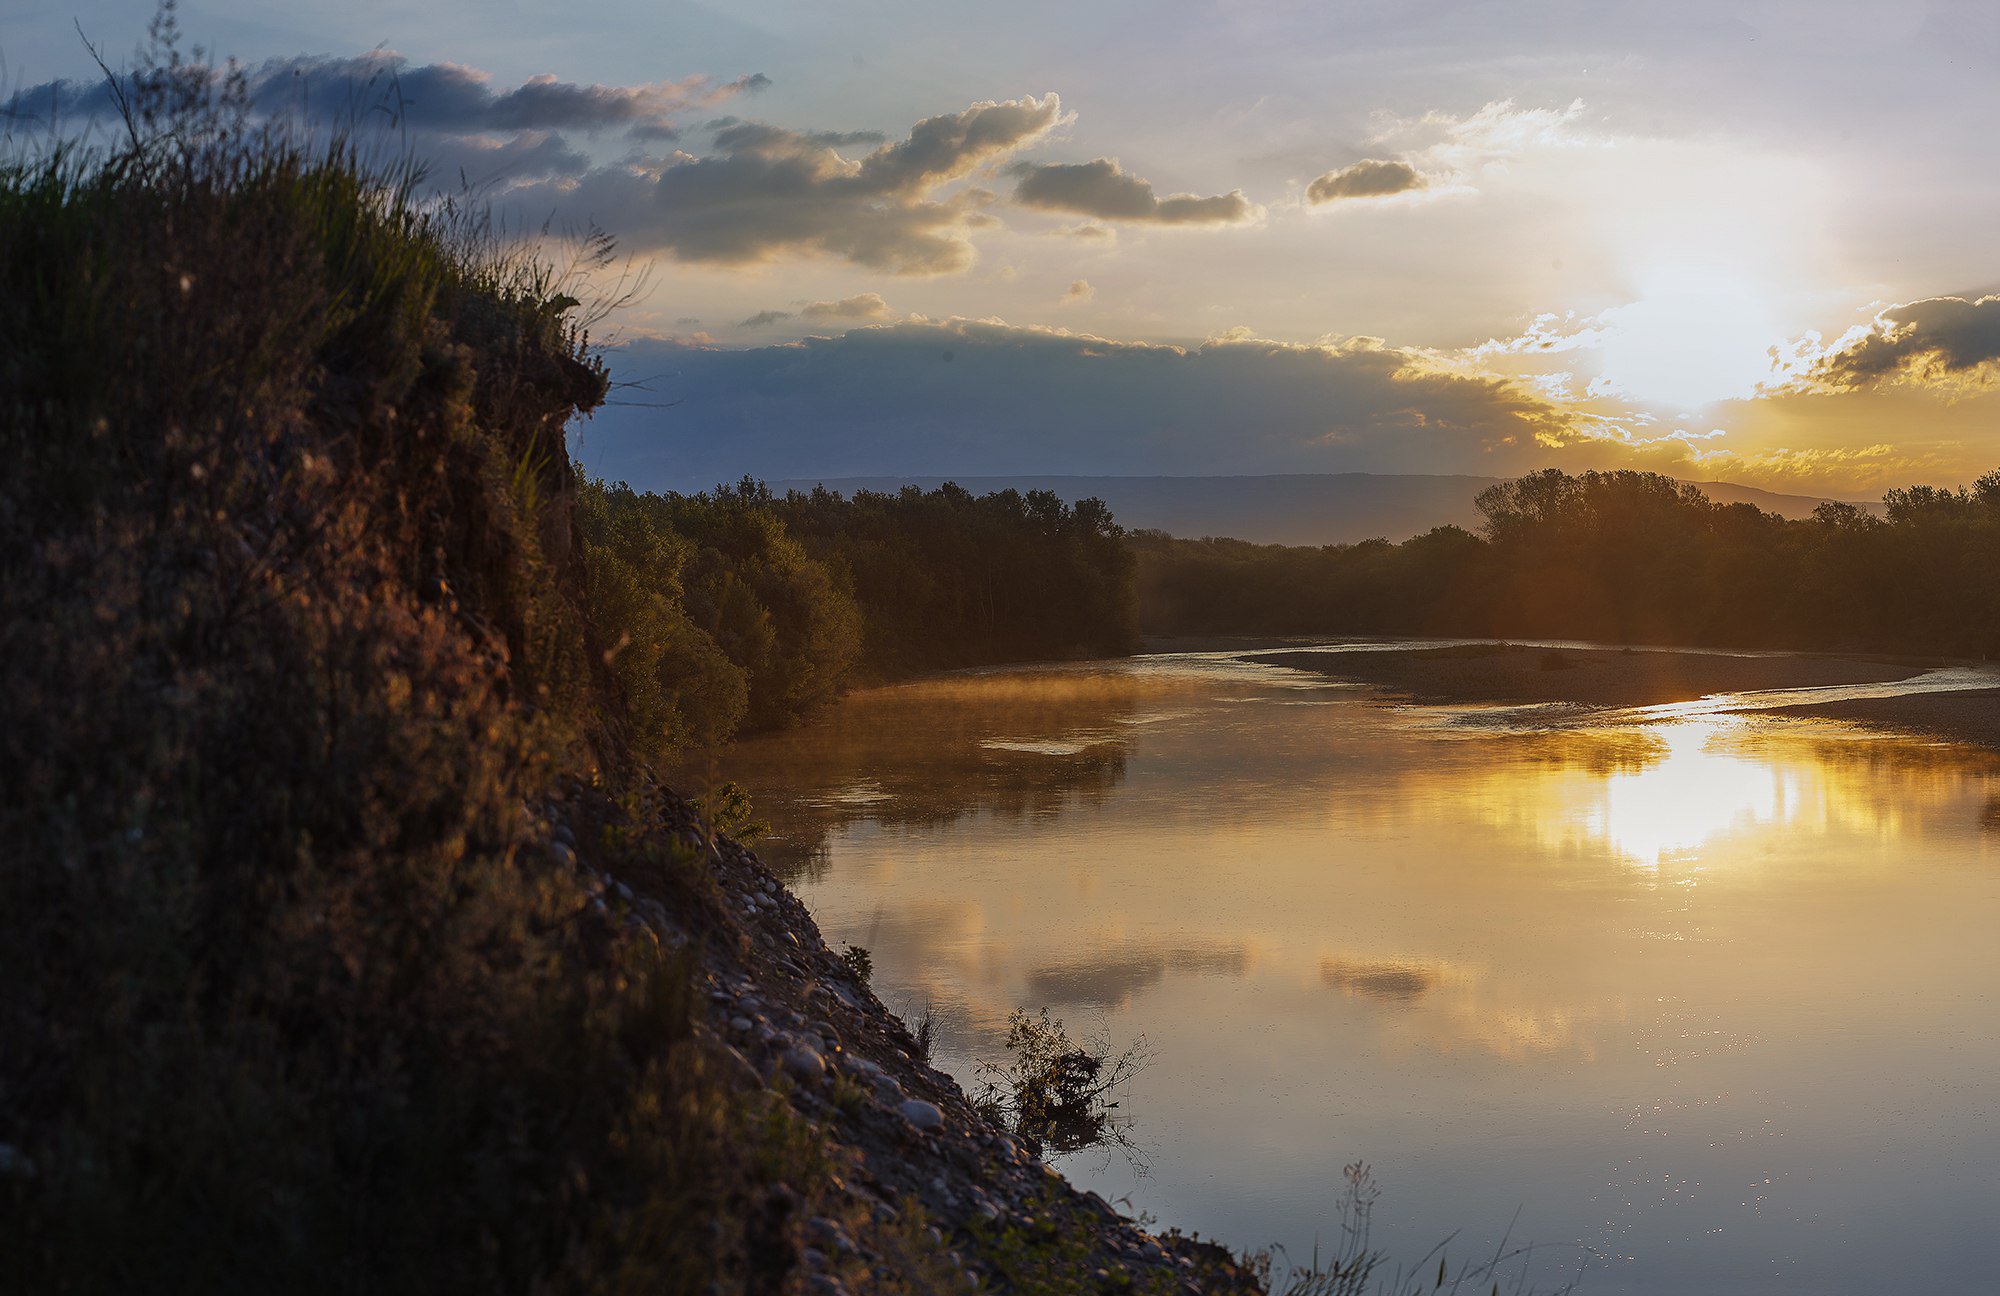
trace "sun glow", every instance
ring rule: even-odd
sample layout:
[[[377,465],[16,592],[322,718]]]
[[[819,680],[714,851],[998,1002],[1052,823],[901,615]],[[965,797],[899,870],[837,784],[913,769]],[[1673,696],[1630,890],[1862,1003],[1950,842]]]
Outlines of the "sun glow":
[[[1783,339],[1766,302],[1743,280],[1712,272],[1682,270],[1652,275],[1636,301],[1600,315],[1602,372],[1592,388],[1594,394],[1614,394],[1679,412],[1692,412],[1724,400],[1748,398],[1774,376],[1772,348]]]
[[[1585,831],[1640,864],[1653,865],[1695,852],[1707,842],[1735,828],[1783,821],[1806,801],[1799,773],[1712,750],[1713,740],[1733,722],[1725,717],[1661,726],[1659,735],[1667,749],[1663,758],[1641,769],[1615,774],[1605,780],[1598,800],[1583,809]]]

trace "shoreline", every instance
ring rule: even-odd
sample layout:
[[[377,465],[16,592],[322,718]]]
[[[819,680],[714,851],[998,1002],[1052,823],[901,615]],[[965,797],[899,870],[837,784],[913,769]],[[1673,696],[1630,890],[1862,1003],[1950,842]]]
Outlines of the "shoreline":
[[[1612,709],[1692,702],[1709,696],[1899,682],[1966,662],[1852,654],[1733,653],[1726,650],[1546,646],[1505,641],[1459,642],[1432,648],[1318,649],[1291,642],[1241,641],[1229,646],[1171,648],[1164,651],[1237,651],[1246,659],[1374,685],[1390,698],[1420,704],[1561,704]],[[2000,671],[1995,671],[1993,687],[1770,705],[1768,699],[1755,709],[1761,714],[1842,721],[1900,735],[1972,744],[2000,750]]]

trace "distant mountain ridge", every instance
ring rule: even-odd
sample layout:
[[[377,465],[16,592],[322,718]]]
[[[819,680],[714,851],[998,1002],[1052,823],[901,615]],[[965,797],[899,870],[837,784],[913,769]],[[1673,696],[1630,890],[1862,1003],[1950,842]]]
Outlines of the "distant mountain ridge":
[[[1259,543],[1306,545],[1350,543],[1375,537],[1398,541],[1445,524],[1476,530],[1482,518],[1473,502],[1479,491],[1507,479],[1469,475],[1347,473],[1238,476],[1021,476],[796,478],[770,481],[771,489],[808,491],[818,484],[845,494],[858,490],[890,492],[909,484],[930,490],[950,480],[976,495],[1010,488],[1051,490],[1067,500],[1094,497],[1104,500],[1120,523],[1130,529],[1157,529],[1181,537],[1224,536]],[[1805,517],[1828,498],[1783,494],[1727,482],[1690,482],[1719,503],[1745,503],[1788,518]]]

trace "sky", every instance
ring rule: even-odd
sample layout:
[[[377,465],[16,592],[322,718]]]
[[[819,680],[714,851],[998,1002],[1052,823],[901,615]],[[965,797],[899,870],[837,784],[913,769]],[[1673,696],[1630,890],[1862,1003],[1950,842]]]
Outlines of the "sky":
[[[1987,0],[1680,3],[1214,0],[980,0],[795,0],[430,3],[211,0],[179,10],[186,41],[243,60],[260,113],[348,114],[428,158],[441,189],[470,188],[520,230],[604,228],[625,258],[594,285],[607,298],[633,273],[645,290],[598,326],[620,386],[577,441],[586,465],[644,486],[691,487],[738,476],[1364,471],[1511,474],[1541,467],[1641,469],[1857,498],[1910,482],[1961,485],[2000,465],[2000,265],[1992,235],[2000,194],[2000,7]],[[0,12],[0,54],[17,115],[87,123],[104,99],[84,36],[119,64],[141,40],[153,7],[143,0],[17,1]]]

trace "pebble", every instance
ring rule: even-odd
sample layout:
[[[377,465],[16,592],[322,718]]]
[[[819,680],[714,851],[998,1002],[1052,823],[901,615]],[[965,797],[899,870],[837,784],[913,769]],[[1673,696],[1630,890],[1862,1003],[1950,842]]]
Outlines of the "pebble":
[[[783,1053],[783,1065],[785,1070],[799,1080],[806,1081],[817,1079],[825,1073],[825,1061],[818,1050],[803,1042],[795,1042]]]
[[[551,834],[552,841],[561,845],[573,851],[577,844],[577,840],[573,832],[565,825],[558,824],[553,830]]]
[[[573,849],[569,846],[560,842],[552,841],[547,848],[547,853],[551,861],[561,868],[573,868],[576,864],[576,857]]]
[[[806,1231],[807,1238],[816,1246],[842,1254],[851,1254],[858,1250],[843,1226],[837,1221],[821,1216],[816,1216],[807,1222]]]
[[[750,1032],[754,1024],[749,1018],[739,1015],[731,1018],[729,1022],[730,1029],[740,1034]]]
[[[943,1128],[944,1118],[940,1110],[933,1104],[925,1100],[910,1098],[901,1103],[897,1109],[904,1119],[917,1129],[924,1131],[935,1131]]]

